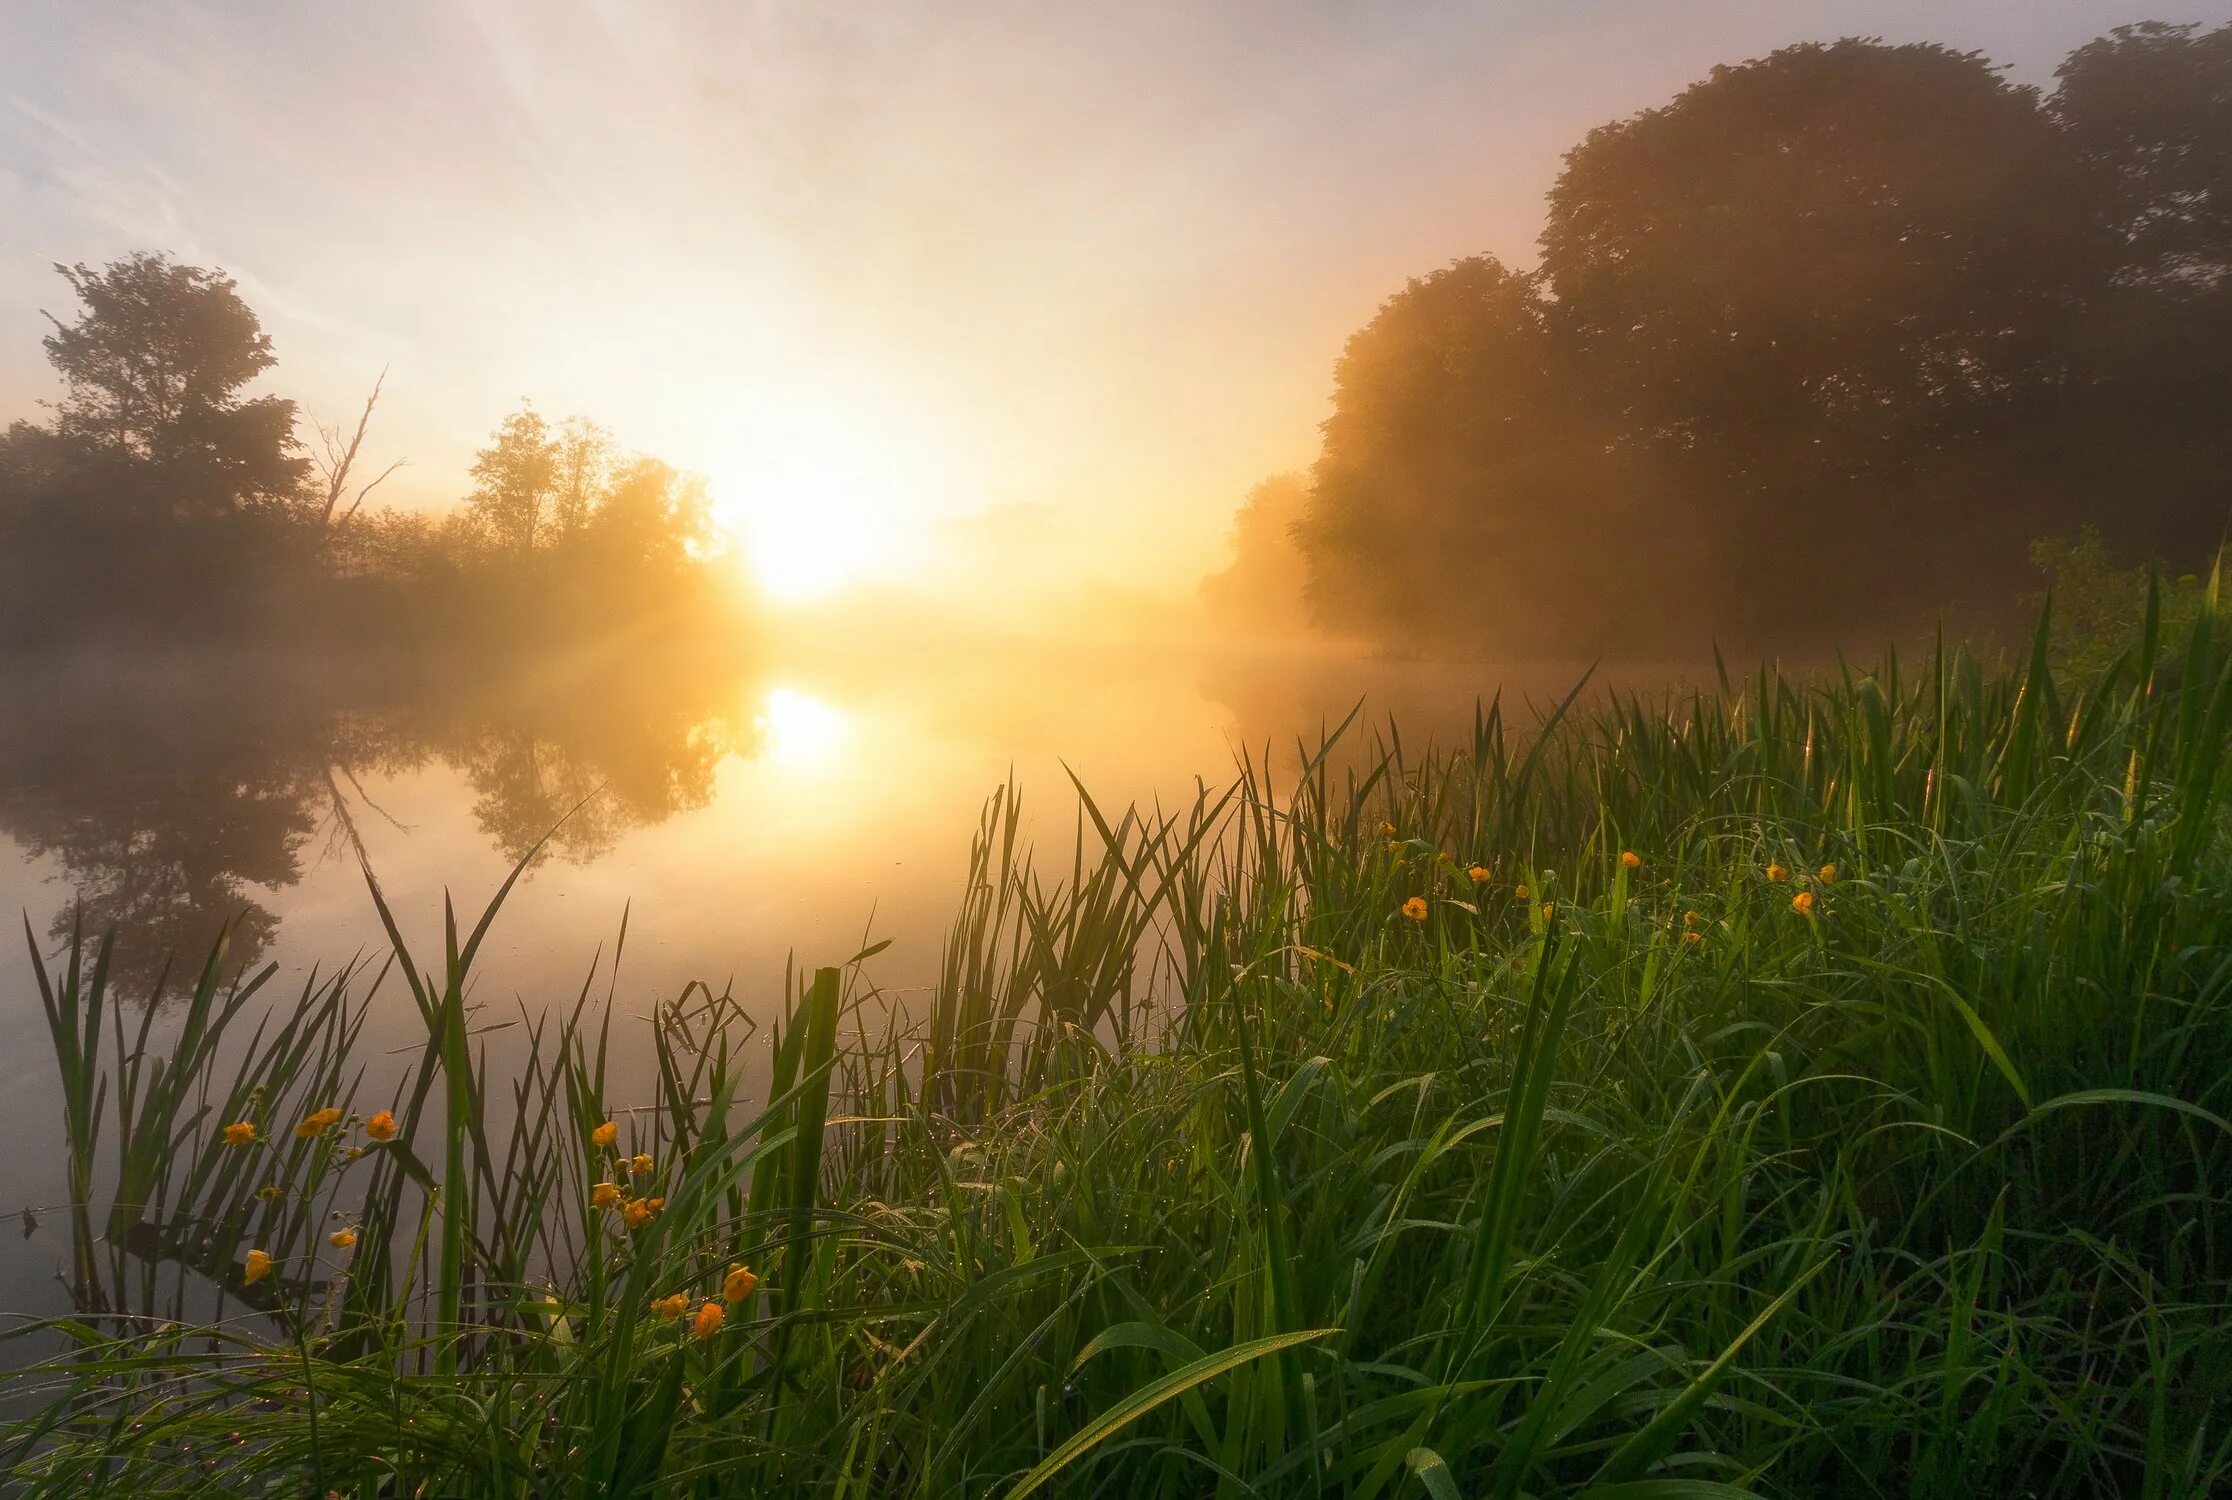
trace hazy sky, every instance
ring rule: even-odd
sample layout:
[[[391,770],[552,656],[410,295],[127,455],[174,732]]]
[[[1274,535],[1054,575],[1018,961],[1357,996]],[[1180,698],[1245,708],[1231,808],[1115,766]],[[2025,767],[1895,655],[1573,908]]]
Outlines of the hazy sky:
[[[48,264],[156,248],[233,273],[278,346],[272,385],[328,421],[351,413],[377,371],[391,369],[373,448],[411,462],[390,493],[415,505],[453,501],[476,443],[517,400],[603,419],[626,442],[712,476],[722,509],[807,565],[833,541],[884,564],[984,536],[1121,581],[1197,571],[1252,480],[1309,461],[1341,340],[1408,276],[1482,249],[1526,263],[1559,154],[1593,125],[1658,103],[1711,68],[1799,40],[1863,34],[1981,49],[2039,83],[2072,45],[2132,19],[2227,20],[2226,0],[2144,9],[2144,0],[1878,0],[1874,3],[1176,3],[645,4],[638,0],[249,0],[220,4],[0,0],[0,421],[52,393],[37,338],[68,296]]]

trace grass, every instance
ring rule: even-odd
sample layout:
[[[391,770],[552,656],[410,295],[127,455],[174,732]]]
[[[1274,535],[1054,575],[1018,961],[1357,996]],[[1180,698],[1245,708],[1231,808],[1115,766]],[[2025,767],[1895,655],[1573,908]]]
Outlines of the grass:
[[[272,1006],[212,954],[161,1058],[111,993],[97,942],[38,967],[66,1089],[77,1315],[24,1330],[60,1351],[24,1377],[4,1457],[24,1494],[1326,1496],[2211,1495],[2232,1484],[2232,911],[2232,659],[2205,609],[2175,643],[2158,626],[2083,682],[2055,681],[2044,652],[2002,668],[1955,649],[1802,682],[1763,671],[1678,700],[1573,701],[1520,735],[1488,704],[1467,744],[1424,750],[1350,730],[1285,779],[1250,759],[1230,787],[1174,812],[1104,813],[1082,789],[1076,853],[1058,870],[1033,863],[1012,790],[989,804],[936,988],[900,1020],[868,980],[873,953],[787,980],[788,1013],[759,1037],[732,996],[694,987],[649,1018],[656,1085],[623,1098],[609,1085],[610,997],[524,1017],[514,1059],[497,1063],[468,981],[503,894],[431,963],[404,948]],[[425,1021],[410,1067],[363,1055],[358,1032],[383,982]],[[626,1189],[641,1225],[591,1203],[600,1181]],[[293,1125],[329,1105],[344,1121],[306,1140]],[[758,1284],[724,1302],[723,1277],[741,1264]],[[259,1143],[228,1147],[219,1127],[245,1119]],[[249,1248],[275,1269],[246,1285]]]

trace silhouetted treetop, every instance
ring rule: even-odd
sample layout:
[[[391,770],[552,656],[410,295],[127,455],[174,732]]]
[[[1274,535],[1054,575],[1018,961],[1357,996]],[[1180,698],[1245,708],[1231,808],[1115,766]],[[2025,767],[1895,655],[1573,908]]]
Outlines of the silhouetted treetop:
[[[2070,308],[2107,265],[2112,248],[2095,217],[2070,201],[2090,187],[2074,153],[2029,89],[2012,85],[1981,56],[1930,45],[1895,46],[1851,40],[1791,47],[1742,66],[1723,66],[1665,106],[1595,130],[1571,153],[1550,197],[1542,263],[1562,317],[1589,354],[1591,370],[1638,435],[1696,444],[1730,438],[1746,450],[1724,454],[1742,472],[1753,444],[1802,426],[1805,457],[1844,473],[1911,465],[1928,453],[1927,427],[1962,433],[2056,372]]]
[[[102,267],[58,266],[83,308],[44,341],[64,390],[51,428],[18,421],[0,433],[0,639],[20,644],[108,636],[144,640],[262,637],[289,646],[546,649],[597,634],[642,641],[686,634],[735,635],[739,600],[711,565],[704,483],[648,458],[622,458],[605,428],[578,416],[555,428],[529,405],[504,420],[476,460],[464,505],[444,516],[364,508],[368,497],[397,466],[358,469],[385,377],[374,386],[353,429],[318,427],[315,465],[295,439],[296,405],[280,396],[247,397],[245,387],[274,366],[272,343],[228,276],[142,252]]]
[[[1451,641],[1503,651],[1651,652],[1674,634],[1770,648],[1907,624],[1954,604],[2003,609],[2027,584],[2029,541],[2097,520],[2124,547],[2188,561],[2223,534],[2232,470],[2232,28],[2129,27],[2071,54],[2051,105],[1975,53],[1851,39],[1797,46],[1714,72],[1664,105],[1591,131],[1551,189],[1539,272],[1521,276],[1482,256],[1409,283],[1342,352],[1301,539],[1315,618],[1396,645]]]
[[[2061,66],[2051,109],[2077,150],[2108,173],[2116,227],[2126,239],[2123,273],[2131,278],[2195,290],[2213,289],[2232,277],[2232,25],[2201,35],[2195,26],[2149,22],[2121,28],[2075,50]]]
[[[499,544],[524,555],[533,551],[554,501],[558,469],[558,443],[545,419],[528,406],[504,420],[488,446],[479,451],[471,471],[477,485],[467,499],[468,510]]]
[[[65,384],[55,429],[58,436],[88,453],[160,466],[189,507],[289,499],[308,470],[293,437],[295,403],[275,396],[244,399],[241,388],[275,363],[270,340],[228,276],[142,251],[97,270],[82,264],[56,267],[83,304],[81,315],[67,324],[49,314],[55,330],[43,340],[50,360]]]

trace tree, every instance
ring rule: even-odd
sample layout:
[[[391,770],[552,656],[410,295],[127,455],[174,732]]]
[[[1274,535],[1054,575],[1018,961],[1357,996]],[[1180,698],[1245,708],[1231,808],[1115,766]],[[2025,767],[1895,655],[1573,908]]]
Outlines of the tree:
[[[555,437],[554,505],[553,520],[556,533],[561,539],[579,534],[587,524],[614,462],[613,446],[609,430],[585,417],[569,417]]]
[[[500,546],[524,556],[534,552],[555,496],[561,446],[545,420],[529,404],[502,421],[488,446],[480,450],[471,471],[477,485],[467,500],[468,510]]]
[[[637,455],[615,466],[590,524],[599,556],[612,568],[622,570],[670,571],[681,567],[706,544],[710,526],[710,502],[705,481],[646,455]]]
[[[2089,389],[2064,432],[2074,478],[2096,497],[2091,512],[2115,517],[2119,551],[2197,563],[2225,536],[2232,477],[2232,25],[2201,35],[2191,26],[2126,26],[2073,52],[2060,68],[2051,113],[2078,153],[2098,173],[2117,252],[2113,277],[2090,299],[2077,353]]]
[[[85,307],[71,324],[47,315],[55,330],[43,342],[66,390],[57,410],[56,434],[84,455],[140,468],[147,483],[142,487],[180,513],[222,513],[250,503],[291,501],[307,469],[294,440],[295,403],[279,397],[244,398],[242,388],[275,363],[270,340],[228,276],[142,251],[96,271],[83,264],[56,267]]]
[[[1294,533],[1309,508],[1309,486],[1300,474],[1288,473],[1270,477],[1253,486],[1234,517],[1229,543],[1232,560],[1227,568],[1203,580],[1200,591],[1204,606],[1221,627],[1248,633],[1287,633],[1301,628],[1307,620],[1302,601],[1309,570]]]
[[[1781,494],[1818,478],[1911,473],[1943,445],[1986,431],[2056,377],[2070,312],[2104,267],[2109,246],[2089,208],[2089,180],[2029,89],[2011,85],[1979,54],[1848,40],[1786,48],[1762,60],[1718,69],[1665,106],[1590,132],[1551,190],[1542,264],[1564,320],[1633,438],[1705,455],[1723,478]]]
[[[2195,26],[2151,22],[2122,27],[2073,51],[2058,70],[2051,112],[2079,153],[2104,172],[2123,249],[2121,273],[2126,279],[2180,290],[2207,291],[2232,278],[2232,24],[2201,35]]]
[[[1303,535],[1318,618],[1376,631],[1490,639],[1504,649],[1624,650],[1668,633],[1776,645],[1937,610],[1963,594],[2003,604],[2020,588],[2028,540],[2078,523],[2107,500],[2096,455],[2114,436],[2075,413],[2098,408],[2099,364],[2085,346],[2119,257],[2106,169],[2023,88],[1971,52],[1852,40],[1797,46],[1713,74],[1660,107],[1596,129],[1570,153],[1550,196],[1539,274],[1529,279],[1477,259],[1408,286],[1345,351]]]
[[[344,440],[341,427],[316,423],[320,451],[312,455],[311,461],[323,489],[318,508],[317,529],[330,546],[333,534],[357,514],[372,491],[404,465],[402,460],[393,461],[372,478],[351,490],[354,468],[384,384],[386,370],[382,371],[369,394],[353,432]],[[345,497],[349,502],[346,510],[340,508]]]
[[[1306,515],[1294,532],[1309,565],[1308,600],[1316,623],[1412,645],[1456,639],[1514,649],[1561,640],[1576,621],[1610,622],[1600,603],[1618,591],[1619,569],[1605,565],[1607,527],[1620,523],[1638,492],[1612,483],[1609,450],[1586,409],[1574,401],[1569,359],[1536,281],[1482,255],[1413,280],[1348,342],[1335,370],[1332,414],[1325,422]],[[1544,596],[1560,601],[1555,615],[1539,607]]]

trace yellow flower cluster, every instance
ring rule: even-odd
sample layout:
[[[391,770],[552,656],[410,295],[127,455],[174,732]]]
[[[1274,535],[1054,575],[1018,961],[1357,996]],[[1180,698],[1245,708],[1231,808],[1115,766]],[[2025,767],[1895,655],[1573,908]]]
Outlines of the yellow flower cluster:
[[[342,1122],[345,1113],[338,1107],[327,1106],[311,1111],[295,1126],[294,1135],[299,1140],[320,1139]],[[373,1142],[385,1142],[395,1139],[399,1128],[391,1110],[381,1110],[363,1122],[364,1134]],[[252,1120],[240,1120],[223,1125],[221,1129],[222,1140],[229,1147],[245,1147],[260,1140],[260,1129]],[[359,1147],[345,1154],[352,1160],[364,1154]]]
[[[731,1266],[724,1276],[720,1301],[706,1300],[699,1307],[691,1323],[691,1335],[701,1340],[711,1338],[723,1328],[727,1315],[723,1304],[737,1304],[747,1300],[759,1283],[759,1277],[747,1267],[740,1264]],[[663,1322],[679,1322],[688,1311],[690,1299],[689,1293],[679,1291],[650,1301],[649,1309],[653,1316]]]
[[[306,1140],[320,1137],[342,1120],[343,1111],[337,1107],[325,1107],[312,1112],[297,1125],[295,1131],[296,1138]]]

